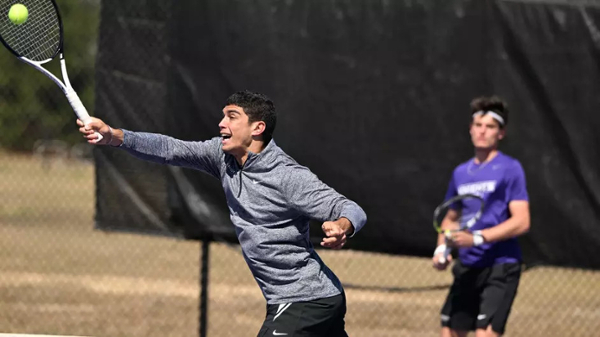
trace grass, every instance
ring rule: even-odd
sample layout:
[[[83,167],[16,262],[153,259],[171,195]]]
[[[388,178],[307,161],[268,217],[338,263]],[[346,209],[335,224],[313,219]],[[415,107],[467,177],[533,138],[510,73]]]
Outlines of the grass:
[[[93,229],[94,199],[94,169],[91,164],[72,160],[44,162],[37,157],[0,153],[0,294],[0,332],[103,336],[198,336],[199,259],[200,243],[150,236],[104,232]],[[319,251],[323,258],[347,286],[348,305],[347,330],[351,336],[379,337],[394,336],[438,336],[438,312],[451,281],[450,274],[433,272],[428,259],[346,251]],[[538,267],[524,274],[507,330],[507,336],[592,336],[600,329],[600,272]],[[264,299],[236,247],[216,243],[211,245],[208,336],[255,336],[264,318]]]

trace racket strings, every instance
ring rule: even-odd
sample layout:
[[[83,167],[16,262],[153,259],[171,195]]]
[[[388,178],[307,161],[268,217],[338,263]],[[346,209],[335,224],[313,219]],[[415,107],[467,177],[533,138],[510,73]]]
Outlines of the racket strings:
[[[474,213],[470,213],[472,214],[467,214],[461,215],[458,222],[461,228],[471,227],[473,225],[473,221],[475,217],[476,214]]]
[[[458,220],[456,219],[459,228],[456,230],[463,230],[471,228],[481,217],[484,205],[483,199],[479,196],[472,194],[464,194],[455,196],[438,205],[434,211],[433,224],[434,228],[438,233],[442,233],[443,231],[441,227],[443,220],[451,208],[459,212]]]
[[[61,31],[59,17],[56,9],[51,0],[0,0],[0,36],[10,49],[20,56],[24,57],[31,60],[40,62],[49,60],[56,56],[60,46],[61,38]],[[25,23],[18,25],[12,23],[8,17],[8,12],[13,4],[20,3],[26,6],[29,13],[29,17]]]

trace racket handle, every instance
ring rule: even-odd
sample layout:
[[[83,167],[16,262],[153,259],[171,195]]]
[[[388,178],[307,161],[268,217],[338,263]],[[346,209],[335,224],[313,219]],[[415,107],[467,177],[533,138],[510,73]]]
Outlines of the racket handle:
[[[91,118],[88,113],[85,107],[77,94],[73,89],[67,89],[65,93],[68,100],[78,118],[86,125],[91,123]],[[103,139],[103,137],[99,132],[95,132],[97,139],[93,142],[97,142]]]

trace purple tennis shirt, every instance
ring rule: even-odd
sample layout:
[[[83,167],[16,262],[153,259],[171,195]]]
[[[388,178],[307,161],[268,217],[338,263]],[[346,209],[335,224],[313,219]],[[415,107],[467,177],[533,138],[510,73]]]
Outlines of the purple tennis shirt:
[[[454,196],[470,193],[482,196],[485,204],[483,213],[478,222],[471,227],[471,231],[484,229],[495,226],[507,220],[510,216],[509,202],[519,200],[528,201],[524,171],[519,161],[505,154],[500,152],[491,160],[481,164],[475,164],[474,158],[456,167],[452,175],[446,195],[446,201]],[[483,244],[478,247],[459,248],[459,258],[464,265],[472,267],[488,267],[496,264],[521,262],[522,258],[520,247],[516,238],[511,238],[507,240]],[[461,210],[462,215],[475,214],[480,206],[478,202],[471,202],[467,199],[454,207]]]

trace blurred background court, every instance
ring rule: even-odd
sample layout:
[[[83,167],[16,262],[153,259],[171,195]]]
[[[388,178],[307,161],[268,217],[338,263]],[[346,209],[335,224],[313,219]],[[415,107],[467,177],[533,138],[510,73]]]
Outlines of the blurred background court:
[[[122,337],[198,336],[200,329],[200,298],[201,242],[187,236],[186,227],[170,236],[158,232],[136,233],[135,228],[110,228],[111,212],[124,212],[118,205],[128,203],[125,199],[106,200],[107,176],[97,175],[95,162],[107,167],[116,160],[109,151],[96,152],[79,138],[70,106],[54,83],[2,50],[0,59],[0,333],[16,333]],[[319,250],[320,255],[345,285],[348,299],[347,330],[350,336],[380,337],[403,336],[438,336],[439,312],[451,281],[451,273],[436,273],[418,248],[405,254],[364,250],[381,242],[388,234],[370,228],[371,241],[340,251]],[[600,331],[600,272],[587,260],[573,267],[566,263],[534,263],[530,265],[526,267],[505,336],[594,336]],[[93,107],[120,105],[119,94],[109,95],[109,90],[97,90],[98,83],[106,85],[105,68],[97,69],[98,64],[120,57],[116,51],[98,48],[122,37],[110,30],[101,31],[101,11],[113,27],[135,26],[129,38],[140,43],[139,50],[148,50],[147,40],[135,40],[143,27],[155,25],[182,11],[174,8],[174,2],[131,2],[58,0],[66,29],[66,53],[72,83],[91,113],[95,113]],[[238,246],[229,242],[217,241],[210,244],[207,336],[255,336],[266,314],[264,300],[243,259]],[[412,197],[409,189],[397,202],[419,199],[421,211],[409,224],[422,223],[424,234],[434,239],[428,215],[435,205],[435,197]],[[589,19],[588,27],[598,24],[598,2],[581,0],[580,7],[558,5],[549,9],[557,17],[555,9],[564,9],[564,13],[581,12]],[[573,248],[582,245],[589,251],[598,251],[556,224],[533,222],[541,233],[546,225],[564,237]],[[151,104],[156,97],[156,83],[146,79],[137,99]],[[538,262],[544,259],[544,246],[531,245],[528,252]],[[407,6],[422,6],[423,12],[433,7],[435,1],[399,1]],[[99,188],[104,192],[102,225],[96,218]],[[148,67],[148,59],[167,59],[165,55],[145,55],[138,56],[139,67]],[[291,153],[309,162],[312,157],[287,141]],[[596,68],[583,84],[597,89],[599,74]],[[292,117],[284,117],[279,136],[293,125]],[[414,233],[409,229],[399,229],[391,235],[408,237]],[[588,237],[598,237],[598,226],[591,221]],[[105,117],[125,123],[131,122],[105,112]],[[217,107],[225,98],[206,95],[207,101],[216,100]],[[597,112],[600,105],[590,105],[584,115]],[[475,6],[472,1],[453,1],[459,6]],[[151,179],[151,173],[141,172],[136,180]],[[143,125],[156,131],[160,122]],[[350,186],[345,193],[362,197]],[[324,182],[328,182],[329,170],[323,169]],[[509,149],[523,148],[518,143],[509,144]],[[451,171],[443,167],[447,174],[439,179],[445,182]],[[130,75],[114,71],[111,75],[123,77]],[[526,124],[530,117],[514,117]],[[216,124],[203,127],[216,132]],[[165,43],[159,33],[155,43]],[[376,225],[379,216],[369,213]],[[540,206],[535,212],[542,213],[547,210]],[[134,167],[127,174],[137,175]],[[361,2],[347,1],[347,6]],[[524,240],[535,241],[530,235]]]

